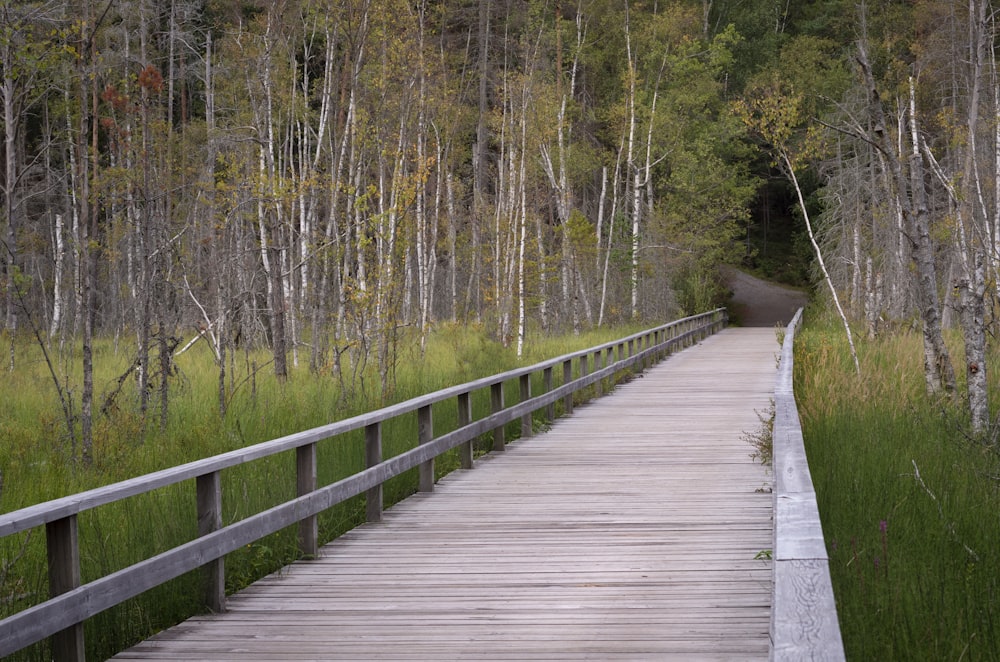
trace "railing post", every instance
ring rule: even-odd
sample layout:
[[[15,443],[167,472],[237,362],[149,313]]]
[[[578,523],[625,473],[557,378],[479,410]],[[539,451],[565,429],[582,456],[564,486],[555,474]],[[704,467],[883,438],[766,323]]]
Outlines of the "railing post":
[[[572,380],[572,360],[568,359],[563,362],[563,385],[569,384]],[[564,396],[564,409],[566,414],[573,414],[573,393],[569,393]]]
[[[614,346],[606,348],[604,366],[606,367],[611,365],[615,362],[614,355]],[[615,374],[613,373],[608,379],[608,385],[609,391],[614,389],[616,382]]]
[[[472,420],[472,410],[470,392],[460,393],[457,400],[458,414],[458,427],[460,428],[471,424]],[[474,440],[470,440],[460,445],[459,450],[460,461],[462,469],[472,469],[474,466]]]
[[[589,374],[588,361],[588,354],[584,354],[579,357],[580,373],[580,377],[581,379],[585,377]]]
[[[493,414],[501,412],[505,408],[504,401],[503,383],[499,382],[491,385],[491,410]],[[499,452],[505,450],[505,433],[504,426],[500,425],[493,430],[493,450]]]
[[[519,381],[520,401],[523,402],[531,398],[531,374],[520,375]],[[526,438],[532,436],[533,431],[532,412],[529,412],[521,416],[521,437]]]
[[[381,422],[370,423],[365,428],[365,446],[366,468],[374,467],[382,462],[382,437]],[[376,522],[381,520],[383,508],[383,485],[380,483],[366,491],[366,518],[368,522]]]
[[[543,370],[543,387],[546,394],[551,391],[553,387],[553,370],[551,366],[548,367]],[[548,405],[546,409],[546,416],[548,421],[551,422],[555,420],[555,406],[554,402]]]
[[[46,531],[50,597],[55,597],[80,586],[81,580],[77,515],[73,514],[46,524]],[[50,638],[52,658],[58,661],[81,662],[85,659],[83,623],[78,623],[57,633]]]
[[[196,477],[198,528],[199,536],[203,536],[222,528],[222,496],[220,472],[215,471]],[[205,600],[207,608],[214,613],[226,612],[225,597],[225,581],[224,558],[220,557],[203,565],[206,584]]]
[[[315,442],[296,448],[297,483],[296,488],[296,496],[303,496],[315,490],[317,485],[317,469],[316,464],[317,450]],[[311,515],[300,521],[298,529],[298,541],[300,553],[307,558],[314,558],[318,556],[318,515]]]
[[[594,362],[594,372],[598,372],[602,367],[602,352],[599,350],[593,354]],[[595,396],[600,398],[603,394],[603,380],[599,380],[595,382]]]
[[[417,412],[418,424],[418,444],[421,445],[428,443],[433,440],[433,422],[431,405],[428,404],[419,408]],[[434,457],[422,463],[418,467],[419,479],[419,484],[418,489],[422,492],[432,492],[434,488],[435,471],[434,470]]]

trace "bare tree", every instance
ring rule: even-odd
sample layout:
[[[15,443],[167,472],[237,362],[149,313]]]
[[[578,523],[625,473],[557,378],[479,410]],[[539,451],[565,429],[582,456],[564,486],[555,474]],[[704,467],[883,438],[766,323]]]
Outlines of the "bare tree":
[[[865,41],[858,41],[858,57],[868,94],[872,123],[871,142],[878,148],[885,159],[902,215],[907,225],[904,235],[910,243],[912,260],[917,272],[920,314],[924,340],[924,372],[928,392],[953,391],[955,387],[955,377],[951,359],[943,338],[937,272],[930,230],[930,209],[928,205],[927,180],[919,138],[915,98],[912,85],[909,103],[910,150],[908,155],[904,154],[890,132],[883,102],[874,79]],[[903,166],[904,157],[908,167],[909,176]]]

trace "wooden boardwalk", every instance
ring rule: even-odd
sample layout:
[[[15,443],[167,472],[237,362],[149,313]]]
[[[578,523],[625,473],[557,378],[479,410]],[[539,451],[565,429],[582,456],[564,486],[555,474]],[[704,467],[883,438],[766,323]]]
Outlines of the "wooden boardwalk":
[[[772,495],[764,490],[772,477],[754,460],[744,434],[760,428],[757,412],[767,410],[773,393],[778,346],[773,328],[728,329],[672,357],[614,392],[555,422],[549,432],[508,445],[508,451],[481,459],[473,470],[455,472],[440,481],[432,494],[417,494],[387,511],[382,522],[361,526],[323,548],[318,560],[299,562],[229,598],[227,614],[197,616],[119,655],[115,659],[210,660],[747,660],[768,658],[772,564],[757,555],[772,546]]]

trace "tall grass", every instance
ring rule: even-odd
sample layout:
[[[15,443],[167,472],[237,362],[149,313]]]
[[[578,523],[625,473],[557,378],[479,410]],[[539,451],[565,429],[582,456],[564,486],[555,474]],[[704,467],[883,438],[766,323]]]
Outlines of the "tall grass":
[[[923,387],[920,332],[902,332],[859,345],[863,376],[854,375],[843,334],[831,322],[812,320],[796,338],[796,388],[810,468],[817,493],[847,658],[853,660],[1000,660],[1000,453],[997,448],[967,436],[963,402],[928,398]],[[992,364],[1000,362],[1000,353],[993,351]],[[995,370],[990,384],[998,384]]]
[[[481,328],[445,325],[432,335],[423,354],[414,338],[403,344],[391,393],[372,390],[379,378],[371,374],[355,392],[343,393],[332,373],[310,374],[305,367],[294,370],[286,383],[277,382],[267,369],[252,370],[267,363],[266,353],[243,353],[237,362],[226,416],[218,414],[218,372],[206,347],[197,346],[177,359],[177,373],[171,379],[170,417],[162,431],[154,411],[143,421],[128,387],[95,422],[94,463],[86,468],[72,458],[80,453],[68,438],[51,381],[37,348],[27,343],[19,347],[17,370],[0,383],[0,398],[5,410],[0,422],[0,467],[4,477],[0,512],[9,512],[32,504],[311,428],[422,394],[627,335],[631,329],[600,330],[577,336],[533,338],[523,359],[493,341]],[[83,513],[79,522],[82,573],[84,583],[155,555],[196,536],[197,521],[193,485],[181,484]],[[201,576],[193,572],[93,618],[85,625],[88,657],[100,660],[200,610],[202,602]],[[295,490],[294,454],[286,453],[222,472],[224,523],[231,523],[292,498]],[[0,539],[0,617],[43,601],[48,595],[43,530]],[[298,557],[295,527],[262,539],[226,557],[227,592],[234,592]],[[358,431],[321,444],[318,449],[318,480],[322,486],[364,469],[364,434]],[[110,339],[99,343],[95,383],[101,400],[114,389],[131,358],[128,346]],[[364,521],[364,497],[357,497],[320,515],[320,540],[327,541]],[[383,455],[389,457],[416,445],[416,420],[412,415],[384,423]],[[385,484],[385,503],[390,505],[416,491],[416,469]],[[439,432],[457,427],[457,408],[444,405],[434,409],[434,429]],[[78,352],[69,347],[58,363],[66,384],[75,389]],[[34,660],[51,659],[44,641],[18,654],[15,659]],[[489,413],[489,392],[484,390],[473,396],[474,417],[479,418]],[[439,476],[459,466],[456,451],[439,458],[435,466]],[[516,381],[506,385],[507,403],[518,401]],[[491,448],[491,439],[476,442],[479,453]],[[520,425],[511,423],[507,438],[516,437]],[[540,376],[532,386],[533,393],[541,392]]]

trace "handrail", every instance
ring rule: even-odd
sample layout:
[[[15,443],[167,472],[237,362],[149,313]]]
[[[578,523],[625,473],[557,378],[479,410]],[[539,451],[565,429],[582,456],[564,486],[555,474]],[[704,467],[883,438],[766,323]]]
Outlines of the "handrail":
[[[793,356],[794,336],[802,317],[801,307],[786,328],[774,394],[775,419],[773,428],[774,508],[773,591],[770,630],[771,639],[770,660],[775,661],[823,660],[842,661],[845,657],[829,570],[829,561],[823,535],[815,493],[808,466],[793,388]]]
[[[206,581],[206,606],[213,611],[225,611],[224,555],[289,526],[298,524],[300,552],[307,557],[318,554],[317,514],[360,493],[367,495],[367,517],[371,522],[382,518],[382,483],[411,469],[419,468],[419,491],[433,491],[435,457],[459,446],[462,468],[473,468],[473,440],[486,433],[494,432],[493,451],[504,450],[503,426],[520,418],[523,437],[531,434],[531,413],[544,408],[549,419],[554,418],[554,404],[562,399],[566,413],[573,412],[573,393],[593,384],[600,395],[602,381],[632,367],[647,368],[676,347],[684,347],[722,329],[729,320],[723,308],[676,321],[597,346],[435,392],[334,423],[0,515],[0,538],[46,525],[51,599],[0,620],[0,658],[50,636],[54,660],[84,660],[83,620],[192,570],[203,568]],[[191,479],[195,478],[199,536],[193,540],[81,586],[77,516],[85,511]],[[283,452],[296,451],[297,497],[223,527],[220,471]],[[359,429],[365,429],[367,469],[325,486],[316,486],[316,451],[318,442]],[[381,455],[381,425],[386,421],[415,411],[419,433],[416,447],[385,460]],[[432,405],[454,398],[458,400],[459,420],[456,430],[436,436],[433,432]],[[477,420],[472,420],[471,393],[489,388],[493,412]],[[504,406],[504,382],[519,380],[520,402]],[[546,393],[531,396],[531,376],[541,371]],[[553,387],[553,370],[562,364],[563,383]],[[579,376],[574,379],[573,361]]]

